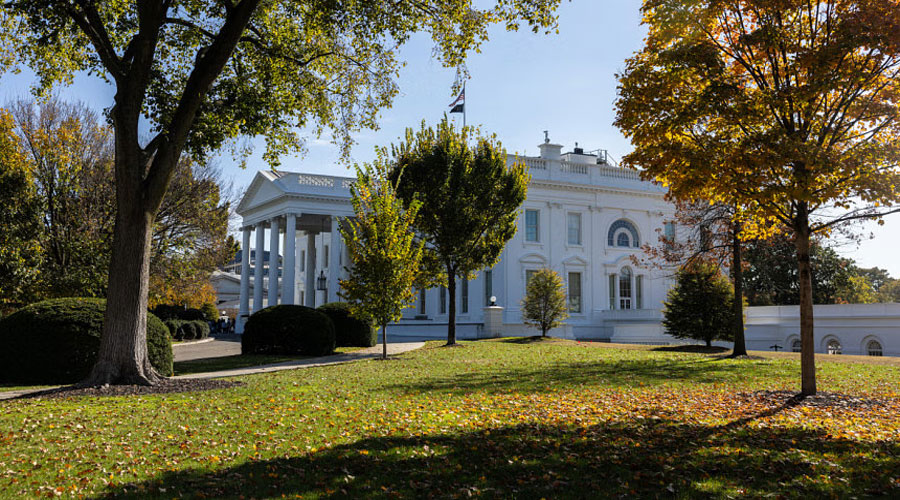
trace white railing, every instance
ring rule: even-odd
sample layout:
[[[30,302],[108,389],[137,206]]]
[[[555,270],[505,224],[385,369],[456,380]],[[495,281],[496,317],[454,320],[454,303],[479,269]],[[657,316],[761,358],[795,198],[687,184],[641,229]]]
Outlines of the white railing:
[[[546,160],[539,158],[518,157],[518,161],[522,162],[531,170],[547,170],[547,164]]]
[[[336,182],[340,179],[328,176],[309,174],[298,174],[298,184],[302,185],[311,186],[333,188],[336,186]]]
[[[589,164],[567,162],[567,161],[560,162],[561,166],[561,171],[565,173],[570,173],[574,174],[587,175],[589,174]]]

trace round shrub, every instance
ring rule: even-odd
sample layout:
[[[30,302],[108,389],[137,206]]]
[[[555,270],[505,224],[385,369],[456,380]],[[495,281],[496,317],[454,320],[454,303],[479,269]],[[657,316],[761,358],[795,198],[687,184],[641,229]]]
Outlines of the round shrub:
[[[171,338],[176,339],[176,334],[182,322],[176,319],[168,319],[164,321],[164,323],[168,330]]]
[[[176,338],[179,340],[192,340],[196,338],[196,330],[194,322],[190,321],[180,321],[179,328],[176,333]]]
[[[371,347],[377,344],[377,330],[373,322],[359,319],[351,314],[349,306],[346,302],[333,302],[319,306],[317,310],[327,315],[334,325],[336,347]]]
[[[312,356],[319,356],[329,354],[334,351],[335,343],[334,326],[328,316],[312,308],[296,305],[276,305],[261,310],[253,314],[248,318],[242,337],[242,354],[296,354]]]
[[[78,382],[87,376],[97,359],[104,316],[105,299],[64,298],[44,301],[26,307],[0,321],[0,382],[30,384],[58,384]],[[171,343],[166,325],[152,314],[148,314],[147,335],[148,355],[150,362],[159,373],[167,376],[171,375],[173,361]]]
[[[215,305],[211,303],[205,303],[201,306],[200,310],[203,314],[206,321],[217,321],[219,316],[219,312]]]
[[[190,308],[192,309],[183,309],[179,314],[179,319],[187,321],[205,321],[205,316],[204,312],[199,309]]]

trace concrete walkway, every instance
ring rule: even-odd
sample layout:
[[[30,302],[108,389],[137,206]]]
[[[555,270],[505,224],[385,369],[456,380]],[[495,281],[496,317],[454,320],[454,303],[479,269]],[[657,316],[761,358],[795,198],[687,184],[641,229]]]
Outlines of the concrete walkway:
[[[220,335],[220,336],[211,337],[211,342],[205,342],[178,344],[173,344],[173,354],[175,362],[239,355],[241,354],[241,335]]]
[[[331,365],[351,362],[381,357],[383,347],[378,345],[352,352],[251,367],[213,372],[199,373],[170,377],[176,379],[197,379],[230,377]],[[185,345],[175,350],[175,359],[179,361],[240,354],[240,344],[239,336],[237,341],[225,340],[205,343],[197,345]],[[406,342],[402,343],[388,343],[387,348],[388,355],[394,355],[418,349],[424,346],[424,342]],[[28,389],[4,392],[0,392],[0,401],[16,398],[34,392],[42,391],[56,387],[42,387],[38,389]],[[193,349],[185,353],[179,352],[198,347],[210,347],[201,353]],[[238,351],[229,353],[236,345]]]

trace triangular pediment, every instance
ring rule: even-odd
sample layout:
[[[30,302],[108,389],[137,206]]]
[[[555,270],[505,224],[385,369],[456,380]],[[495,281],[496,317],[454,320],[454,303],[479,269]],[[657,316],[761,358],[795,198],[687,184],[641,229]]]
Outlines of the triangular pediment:
[[[276,181],[280,177],[277,173],[270,171],[260,171],[256,175],[241,200],[237,208],[237,213],[242,214],[252,208],[284,195],[285,191],[280,187]]]
[[[535,253],[529,253],[522,256],[519,260],[520,263],[527,264],[531,264],[544,265],[547,263],[547,259],[543,256],[539,254]]]

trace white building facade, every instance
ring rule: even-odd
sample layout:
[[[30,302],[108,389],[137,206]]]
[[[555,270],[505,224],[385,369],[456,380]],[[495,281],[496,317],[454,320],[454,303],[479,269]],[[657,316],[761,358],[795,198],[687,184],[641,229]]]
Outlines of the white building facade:
[[[644,244],[658,245],[661,235],[676,237],[673,206],[665,201],[665,189],[640,179],[638,172],[610,165],[603,150],[591,155],[578,148],[563,154],[562,146],[545,139],[538,156],[508,156],[508,162],[525,162],[531,176],[526,200],[520,208],[516,234],[507,244],[496,266],[479,271],[473,280],[457,282],[457,338],[465,339],[536,334],[536,330],[523,324],[521,303],[530,274],[545,266],[559,273],[565,284],[571,314],[565,325],[549,332],[557,337],[627,343],[664,344],[680,342],[664,333],[661,323],[663,302],[672,283],[673,270],[641,265]],[[237,332],[242,332],[245,319],[255,311],[273,304],[299,304],[313,307],[338,300],[339,279],[346,279],[348,260],[339,229],[342,220],[353,216],[349,188],[356,179],[294,172],[261,171],[257,174],[236,210],[242,218],[242,248],[255,250],[241,252],[240,272],[218,280],[233,287],[239,280]],[[900,304],[816,306],[816,352],[873,355],[900,355]],[[416,304],[404,311],[403,319],[389,326],[388,333],[393,340],[446,338],[449,302],[445,286],[416,291]],[[750,308],[747,313],[747,343],[749,349],[770,350],[775,346],[786,351],[799,350],[799,312],[796,306]]]

